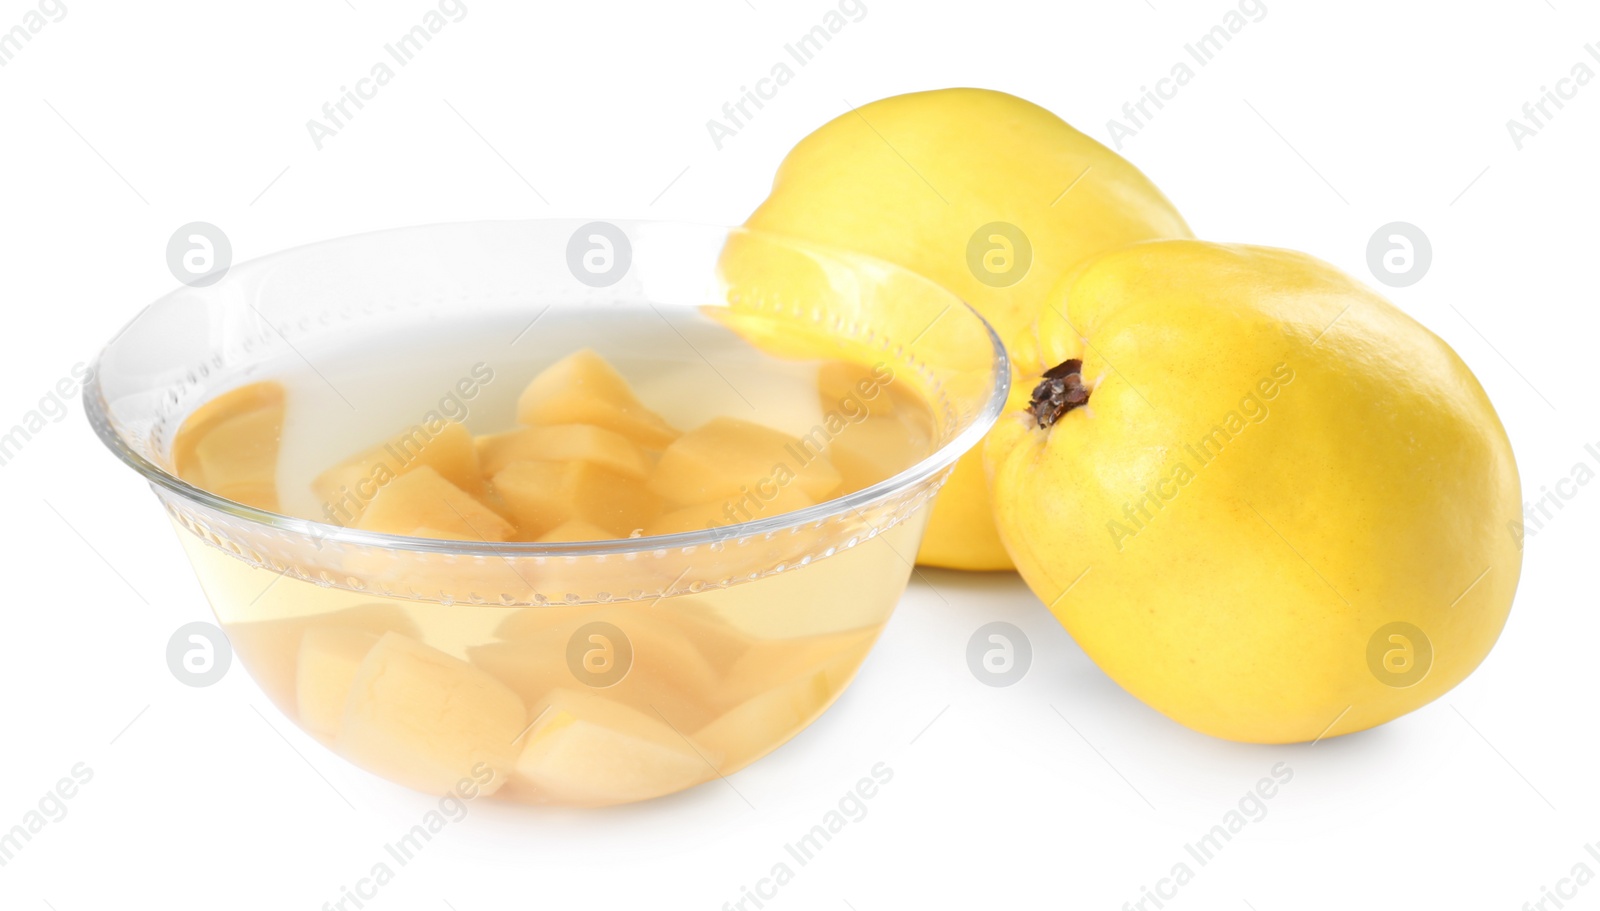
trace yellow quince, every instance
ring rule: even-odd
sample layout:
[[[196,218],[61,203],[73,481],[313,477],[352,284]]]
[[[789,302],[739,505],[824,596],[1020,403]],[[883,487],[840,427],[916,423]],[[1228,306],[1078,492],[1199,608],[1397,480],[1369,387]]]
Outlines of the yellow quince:
[[[1520,515],[1520,483],[1509,440],[1482,386],[1447,344],[1367,288],[1313,257],[1289,251],[1178,240],[1136,244],[1094,259],[1055,291],[1017,367],[1031,378],[1019,385],[984,450],[1000,533],[1024,578],[1101,668],[1136,697],[1190,728],[1231,740],[1274,743],[1309,741],[1373,727],[1429,703],[1465,678],[1484,659],[1503,628],[1519,578],[1521,553],[1508,525]]]
[[[1001,92],[961,88],[907,94],[880,100],[843,114],[806,137],[788,154],[776,175],[771,194],[748,219],[747,227],[872,256],[911,270],[951,290],[977,309],[1008,345],[1034,323],[1048,291],[1062,274],[1090,255],[1143,239],[1190,236],[1185,223],[1154,185],[1130,163],[1038,105]],[[994,527],[978,453],[961,460],[939,497],[917,559],[924,564],[971,570],[1008,569],[1011,565]],[[746,240],[744,246],[764,261],[735,264],[731,244],[724,264],[744,282],[757,285],[760,273],[797,294],[812,286],[827,287],[830,278],[809,264],[775,262],[772,252]]]

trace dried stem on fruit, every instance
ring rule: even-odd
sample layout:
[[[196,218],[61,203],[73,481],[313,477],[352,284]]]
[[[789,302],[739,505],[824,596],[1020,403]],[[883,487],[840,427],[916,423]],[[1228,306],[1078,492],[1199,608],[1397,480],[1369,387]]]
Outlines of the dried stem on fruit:
[[[1081,373],[1082,361],[1078,359],[1070,359],[1045,372],[1043,378],[1033,390],[1027,411],[1034,417],[1039,428],[1050,428],[1066,413],[1087,403],[1090,391],[1084,383]]]

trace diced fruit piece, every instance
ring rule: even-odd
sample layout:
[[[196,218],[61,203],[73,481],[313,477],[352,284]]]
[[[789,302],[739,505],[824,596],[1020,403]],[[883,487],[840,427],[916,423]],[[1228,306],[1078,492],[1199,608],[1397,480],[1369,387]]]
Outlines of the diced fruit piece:
[[[930,452],[930,439],[897,417],[870,417],[858,423],[847,425],[830,441],[826,453],[840,473],[845,491],[859,490],[888,478],[914,465]]]
[[[269,381],[239,387],[207,402],[186,418],[175,438],[172,450],[173,467],[179,477],[198,487],[240,503],[268,510],[279,509],[276,485],[277,462],[285,408],[283,386]]]
[[[673,626],[683,633],[718,675],[724,675],[754,644],[748,635],[722,622],[706,599],[679,596],[664,600],[651,610],[654,617]],[[707,598],[717,598],[721,593],[713,592]]]
[[[833,465],[809,444],[762,425],[735,418],[719,416],[680,437],[664,450],[650,482],[650,489],[667,498],[682,503],[698,503],[743,497],[747,492],[760,493],[793,484],[815,501],[827,499],[840,484],[840,475]]]
[[[303,634],[298,655],[296,686],[298,718],[302,726],[318,737],[330,738],[336,734],[352,684],[362,661],[379,639],[377,634],[365,630],[335,627],[312,627]]]
[[[648,524],[659,513],[660,501],[642,482],[589,462],[555,462],[533,461],[512,463],[494,476],[494,487],[509,505],[524,538],[536,538],[568,520],[577,519],[608,530],[610,537],[625,537]]]
[[[336,748],[349,759],[385,777],[426,793],[443,794],[464,777],[479,777],[479,763],[494,773],[482,793],[491,793],[504,783],[519,751],[515,742],[527,721],[526,707],[518,696],[487,673],[452,656],[397,633],[387,633],[371,648],[356,672],[336,740]]]
[[[263,381],[236,388],[208,400],[186,417],[175,436],[172,448],[173,471],[181,478],[199,486],[204,486],[195,452],[195,446],[220,424],[242,413],[264,410],[282,409],[285,399],[284,387],[276,381]]]
[[[430,466],[421,466],[399,476],[381,487],[356,522],[356,528],[393,534],[458,540],[500,542],[508,540],[514,532],[513,527],[497,514],[443,477]]]
[[[614,431],[647,448],[660,449],[678,436],[678,432],[638,400],[628,383],[608,362],[593,350],[583,349],[551,365],[532,380],[518,400],[518,420],[529,425],[591,424]]]
[[[785,742],[822,712],[848,683],[872,641],[873,633],[858,633],[782,643],[781,652],[763,648],[760,642],[735,665],[726,684],[730,690],[755,693],[733,708],[692,735],[701,752],[722,757],[717,766],[718,774],[731,774]]]
[[[777,488],[772,497],[764,500],[754,490],[735,499],[720,500],[683,507],[663,514],[644,529],[646,535],[660,535],[702,530],[765,518],[815,505],[816,501],[811,498],[795,483]]]
[[[781,640],[757,640],[731,665],[718,683],[732,701],[749,698],[775,686],[779,682],[798,679],[819,668],[830,668],[840,661],[853,672],[854,667],[865,657],[881,628],[871,627],[844,632]]]
[[[350,458],[320,475],[312,483],[313,489],[335,516],[346,524],[353,524],[378,491],[386,487],[396,479],[423,467],[431,468],[447,481],[475,497],[484,493],[484,482],[472,436],[462,424],[448,421],[436,434],[421,425],[415,426]]]
[[[887,381],[881,379],[867,366],[845,361],[829,361],[819,368],[817,383],[822,412],[843,412],[849,415],[849,411],[858,408],[873,416],[888,416],[895,412],[895,400],[881,389]]]
[[[695,531],[701,531],[726,525],[732,522],[721,513],[726,504],[719,502],[686,507],[664,513],[644,529],[644,534],[648,536],[667,535]]]
[[[783,534],[770,541],[752,540],[749,545],[765,547],[771,555],[761,557],[771,565],[796,562],[830,542],[837,550],[826,558],[831,571],[819,573],[804,569],[784,573],[782,603],[763,598],[733,597],[737,589],[729,589],[729,597],[704,599],[719,621],[756,639],[792,639],[848,631],[881,624],[904,592],[909,574],[883,571],[886,566],[905,565],[922,526],[915,518],[871,535],[866,527],[840,547],[836,530],[826,537],[803,530],[800,534]],[[841,594],[837,580],[850,579],[850,591]],[[789,609],[792,604],[806,605],[804,610]]]
[[[747,700],[696,732],[692,737],[702,752],[721,756],[716,768],[719,774],[729,774],[752,762],[783,743],[811,721],[832,701],[837,691],[830,683],[827,674],[819,670]]]
[[[541,461],[514,462],[493,476],[492,487],[511,512],[511,517],[518,526],[523,537],[536,537],[566,521],[571,514],[566,485],[567,467],[565,463]]]
[[[722,670],[732,665],[728,655],[738,647],[737,633],[699,626],[702,621],[641,603],[578,610],[553,626],[539,626],[540,615],[509,618],[499,630],[504,641],[469,649],[469,659],[507,684],[531,705],[555,688],[591,688],[611,701],[626,704],[686,731],[698,727],[716,715],[725,705],[718,682]],[[612,657],[630,655],[622,679],[603,687],[573,671],[569,651],[585,626],[598,622],[609,623],[627,642],[586,640],[577,643],[582,652],[604,647]],[[714,666],[707,654],[714,655],[718,663]]]
[[[295,712],[297,703],[296,687],[298,658],[305,633],[313,628],[368,633],[376,637],[391,631],[413,636],[418,635],[416,624],[404,609],[395,604],[369,603],[334,612],[279,619],[224,624],[231,646],[251,675],[274,703],[286,712]]]
[[[507,640],[527,638],[541,635],[548,630],[569,622],[579,616],[594,612],[595,608],[588,606],[552,606],[511,607],[501,611],[505,618],[496,626],[494,633],[499,639]]]
[[[195,444],[194,454],[207,488],[213,493],[241,503],[271,510],[277,510],[276,474],[284,413],[282,404],[240,414],[221,422]]]
[[[569,519],[537,538],[536,541],[542,543],[557,543],[599,541],[611,539],[617,537],[608,530],[581,519]]]
[[[515,765],[519,782],[531,787],[537,794],[556,803],[601,806],[653,798],[688,788],[711,777],[716,757],[701,757],[682,736],[653,716],[609,700],[592,692],[563,688],[552,693],[535,711],[536,721],[523,738],[525,745]]]
[[[486,483],[484,493],[478,498],[484,505],[509,522],[515,522],[515,515],[508,504],[491,483]]]
[[[479,437],[477,443],[481,468],[485,475],[491,477],[515,461],[585,461],[597,464],[629,477],[644,479],[650,471],[650,463],[641,447],[626,436],[598,426],[578,424],[563,424],[532,427]]]

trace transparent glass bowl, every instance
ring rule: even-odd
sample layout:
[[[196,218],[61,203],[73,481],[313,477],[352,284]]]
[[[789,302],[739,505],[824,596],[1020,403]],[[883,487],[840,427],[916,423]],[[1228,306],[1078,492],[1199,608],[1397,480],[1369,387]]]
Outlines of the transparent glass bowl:
[[[598,806],[652,798],[730,774],[780,745],[819,715],[849,682],[905,589],[933,497],[956,459],[981,439],[1003,406],[1010,375],[1000,342],[977,314],[944,289],[887,263],[745,230],[644,222],[525,221],[453,224],[393,230],[313,244],[235,266],[214,285],[179,290],[144,309],[100,354],[85,392],[86,413],[106,446],[152,484],[240,661],[285,714],[340,755],[385,778],[428,793],[462,792],[537,803]],[[491,318],[530,323],[516,347],[530,357],[562,355],[540,327],[547,307],[594,317],[643,304],[661,314],[707,315],[775,357],[841,359],[888,366],[931,409],[932,453],[882,482],[815,506],[716,529],[597,542],[554,544],[445,541],[380,534],[264,511],[219,497],[177,478],[170,458],[174,433],[190,411],[221,393],[386,333]]]

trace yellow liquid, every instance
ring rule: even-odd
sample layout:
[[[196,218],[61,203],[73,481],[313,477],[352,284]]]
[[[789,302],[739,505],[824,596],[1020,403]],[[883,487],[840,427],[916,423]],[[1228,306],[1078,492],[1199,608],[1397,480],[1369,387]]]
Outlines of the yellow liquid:
[[[374,596],[374,591],[319,585],[238,559],[180,525],[178,534],[241,662],[283,712],[344,757],[386,778],[432,794],[463,791],[534,803],[601,805],[655,798],[734,772],[785,742],[829,706],[854,675],[905,588],[927,508],[880,533],[843,542],[816,540],[817,558],[746,582],[688,593],[664,579],[650,586],[626,560],[617,563],[614,592],[665,591],[666,597],[592,604],[509,606]],[[321,362],[318,374],[288,369],[280,376],[282,412],[242,423],[279,436],[265,442],[237,429],[214,437],[229,416],[281,406],[260,388],[224,394],[197,409],[175,437],[173,465],[199,487],[216,475],[259,505],[322,520],[326,511],[310,488],[319,472],[414,421],[439,399],[417,389],[449,388],[469,356],[499,334],[491,326],[452,338],[432,338],[409,353],[402,339],[377,345],[386,358]],[[828,452],[860,445],[895,447],[894,459],[842,459],[840,496],[908,467],[931,449],[931,415],[918,397],[888,385],[882,399],[844,407],[834,368],[766,356],[710,320],[583,327],[553,317],[547,332],[571,334],[606,353],[649,406],[682,429],[715,417],[755,418],[798,439],[833,419]],[[476,434],[511,428],[517,392],[562,350],[536,363],[497,363],[463,419]],[[484,593],[515,588],[512,565],[488,560],[476,565]],[[241,470],[217,446],[218,438],[243,451]],[[270,484],[250,481],[269,452]],[[725,560],[751,559],[730,542]],[[379,394],[388,382],[413,400]]]

